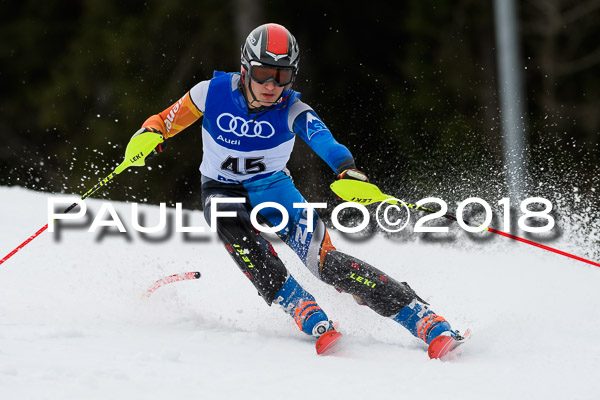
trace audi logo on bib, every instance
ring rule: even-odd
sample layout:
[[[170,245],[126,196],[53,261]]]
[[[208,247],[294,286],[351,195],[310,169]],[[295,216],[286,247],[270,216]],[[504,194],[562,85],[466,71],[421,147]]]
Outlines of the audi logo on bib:
[[[247,137],[257,137],[265,139],[272,137],[275,133],[274,127],[267,121],[260,121],[246,120],[240,117],[235,116],[229,113],[222,113],[217,119],[217,126],[224,132],[230,132],[240,137],[246,136]]]

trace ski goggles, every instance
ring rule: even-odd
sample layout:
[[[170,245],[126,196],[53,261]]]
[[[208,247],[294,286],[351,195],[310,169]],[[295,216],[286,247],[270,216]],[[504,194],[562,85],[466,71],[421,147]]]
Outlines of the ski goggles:
[[[280,68],[270,67],[259,65],[251,65],[249,73],[252,80],[260,84],[263,84],[267,82],[272,81],[275,85],[280,86],[285,86],[291,83],[293,79],[294,75],[294,68]]]

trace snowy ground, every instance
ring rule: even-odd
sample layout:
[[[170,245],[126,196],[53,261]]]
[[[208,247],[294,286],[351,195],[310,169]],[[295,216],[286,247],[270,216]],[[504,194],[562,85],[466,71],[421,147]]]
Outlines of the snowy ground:
[[[210,233],[202,241],[186,242],[180,233],[158,243],[146,243],[132,230],[129,241],[115,235],[100,237],[84,230],[63,231],[60,243],[47,231],[0,267],[0,399],[278,399],[332,398],[355,399],[600,399],[597,377],[600,364],[600,290],[600,269],[502,237],[480,245],[462,238],[450,245],[426,243],[420,240],[396,241],[380,237],[359,243],[350,242],[333,233],[336,246],[368,261],[411,286],[458,329],[472,328],[474,335],[459,357],[449,361],[428,360],[424,345],[391,320],[384,319],[311,276],[285,247],[278,243],[275,247],[292,272],[316,298],[345,335],[343,348],[333,356],[317,357],[312,340],[304,336],[280,309],[267,307]],[[18,188],[0,187],[0,205],[4,213],[0,222],[0,258],[45,224],[47,195]],[[173,283],[158,290],[147,300],[140,296],[156,279],[178,272],[201,271],[201,280]],[[113,203],[130,228],[130,205]],[[190,224],[197,226],[204,223],[200,213],[193,212]],[[143,207],[148,215],[158,215],[157,208]],[[89,199],[88,206],[98,208],[100,203]]]

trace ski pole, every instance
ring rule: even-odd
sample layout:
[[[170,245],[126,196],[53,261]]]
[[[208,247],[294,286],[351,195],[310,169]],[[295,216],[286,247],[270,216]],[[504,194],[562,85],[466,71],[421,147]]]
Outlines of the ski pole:
[[[378,187],[369,183],[355,180],[343,179],[334,182],[330,186],[333,192],[337,194],[342,200],[357,202],[365,205],[388,200],[395,197],[383,194]],[[595,262],[533,241],[488,227],[484,230],[515,240],[549,251],[595,266],[600,267],[600,263]],[[436,213],[437,211],[424,207],[404,202],[402,204],[414,210],[420,210],[429,213]],[[441,216],[452,221],[457,221],[456,215],[448,214]],[[465,221],[466,224],[474,227],[479,226]]]
[[[93,194],[130,166],[141,166],[145,165],[145,159],[158,145],[164,141],[163,136],[152,132],[145,132],[138,135],[134,135],[128,144],[125,153],[125,158],[123,162],[113,170],[110,174],[95,185],[83,195],[80,198],[82,201]],[[47,223],[35,233],[0,260],[1,265],[46,230],[50,225]],[[65,209],[63,213],[67,213],[77,206],[77,201]]]
[[[599,267],[600,267],[600,263],[585,259],[581,257],[544,245],[512,234],[489,227],[486,227],[484,230],[515,240],[549,251],[586,263]],[[428,208],[422,207],[407,203],[402,203],[405,205],[416,210],[421,210],[430,213],[435,213],[436,211]],[[442,217],[452,221],[457,221],[456,215],[448,214],[444,214]],[[464,221],[466,225],[476,227],[479,226],[468,221]]]
[[[2,264],[37,237],[49,228],[49,224],[47,223],[8,254],[0,260],[0,265]],[[93,194],[110,181],[118,174],[117,170],[120,166],[112,172],[84,194],[80,198],[81,201]],[[75,202],[65,209],[63,213],[68,213],[79,204]],[[55,219],[51,222],[54,223]]]

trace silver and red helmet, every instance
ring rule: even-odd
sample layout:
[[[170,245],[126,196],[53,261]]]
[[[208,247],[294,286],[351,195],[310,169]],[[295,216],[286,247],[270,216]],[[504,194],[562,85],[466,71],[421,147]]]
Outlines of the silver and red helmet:
[[[248,36],[241,49],[242,80],[244,84],[247,77],[261,84],[272,80],[278,86],[284,86],[286,91],[290,88],[298,71],[299,51],[297,42],[293,35],[283,26],[272,23],[268,23],[255,28]]]

